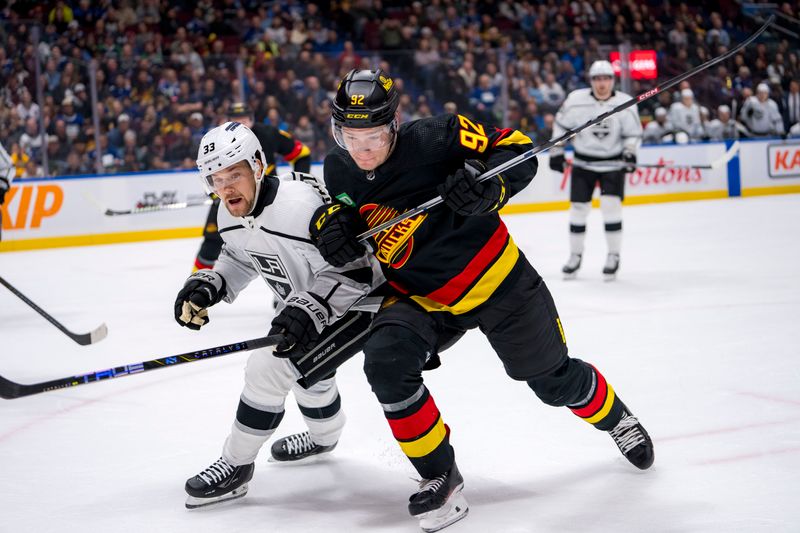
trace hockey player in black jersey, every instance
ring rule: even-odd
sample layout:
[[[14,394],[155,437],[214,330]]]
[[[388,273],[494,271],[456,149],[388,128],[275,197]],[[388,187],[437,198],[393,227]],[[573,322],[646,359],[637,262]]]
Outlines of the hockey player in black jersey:
[[[649,435],[594,366],[569,356],[564,332],[547,286],[516,245],[498,213],[511,197],[529,184],[538,169],[536,159],[527,160],[486,181],[476,182],[476,176],[531,148],[531,140],[517,130],[492,127],[459,115],[446,115],[399,124],[397,108],[399,98],[392,79],[381,71],[353,70],[341,81],[333,103],[332,131],[338,146],[327,155],[324,166],[325,182],[331,196],[339,202],[318,208],[310,233],[323,257],[334,265],[344,265],[358,257],[365,248],[356,235],[420,204],[439,194],[446,204],[405,220],[377,234],[370,243],[395,296],[386,300],[373,322],[370,337],[364,347],[366,376],[384,411],[392,433],[422,479],[419,490],[410,497],[409,511],[426,531],[438,530],[466,516],[467,505],[461,492],[463,484],[449,439],[450,431],[423,381],[422,370],[435,364],[436,355],[455,333],[478,327],[485,334],[513,380],[525,381],[540,399],[548,405],[565,406],[598,429],[608,432],[627,459],[641,470],[650,467],[655,457]]]
[[[265,175],[270,176],[276,175],[276,164],[275,153],[280,154],[284,160],[292,165],[295,172],[310,173],[311,159],[310,149],[287,132],[276,127],[261,123],[254,123],[252,113],[244,103],[232,103],[228,111],[229,119],[243,124],[252,130],[258,139],[263,149],[267,165],[265,171]],[[207,218],[203,233],[204,238],[195,260],[194,270],[207,269],[212,268],[222,249],[223,241],[218,232],[217,217],[219,206],[219,199],[215,198]]]

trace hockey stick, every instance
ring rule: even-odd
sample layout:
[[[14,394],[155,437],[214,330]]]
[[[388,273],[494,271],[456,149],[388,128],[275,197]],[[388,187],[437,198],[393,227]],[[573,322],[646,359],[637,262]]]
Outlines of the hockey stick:
[[[692,169],[708,170],[719,169],[727,165],[734,156],[738,153],[739,147],[739,142],[735,141],[725,153],[710,164],[702,165],[677,165],[636,163],[635,167],[639,168],[672,169]],[[573,160],[568,163],[574,166],[591,169],[621,169],[627,166],[624,162],[610,161],[603,161],[587,162],[581,161],[577,163]]]
[[[537,155],[550,149],[556,145],[564,143],[582,131],[603,121],[609,117],[632,106],[645,101],[691,77],[699,72],[717,64],[731,57],[758,37],[775,21],[775,16],[771,15],[764,24],[749,37],[725,53],[672,78],[660,86],[655,87],[629,100],[574,129],[566,131],[562,136],[539,145],[517,156],[477,177],[477,181],[483,181],[493,177]],[[436,197],[361,234],[357,238],[362,241],[407,219],[415,216],[428,210],[444,201],[440,195]]]
[[[140,373],[155,369],[227,355],[231,353],[253,350],[259,348],[275,345],[284,338],[281,334],[264,337],[201,350],[163,357],[147,361],[91,372],[87,374],[65,377],[43,382],[30,384],[22,384],[14,382],[0,376],[0,398],[7,399],[14,399],[54,390],[68,388],[109,379]]]
[[[114,210],[107,207],[104,212],[106,216],[113,216],[137,214],[183,209],[198,206],[211,205],[213,201],[210,198],[202,201],[186,202],[179,202],[159,205],[138,207],[125,210]]]
[[[0,276],[0,283],[4,286],[52,324],[80,345],[87,345],[96,343],[104,339],[107,335],[107,325],[103,323],[89,333],[77,334],[72,332],[67,329],[50,315],[29,299],[4,279]]]

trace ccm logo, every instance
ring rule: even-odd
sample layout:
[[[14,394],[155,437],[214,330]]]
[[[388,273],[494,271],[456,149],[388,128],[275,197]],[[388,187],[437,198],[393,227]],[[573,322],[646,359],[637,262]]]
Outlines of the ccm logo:
[[[659,88],[657,87],[650,90],[638,97],[637,101],[641,101],[650,97],[659,92]]]

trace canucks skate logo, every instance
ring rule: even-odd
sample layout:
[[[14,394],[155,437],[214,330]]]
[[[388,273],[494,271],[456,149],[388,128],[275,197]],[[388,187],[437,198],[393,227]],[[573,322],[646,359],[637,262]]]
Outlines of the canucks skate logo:
[[[427,217],[427,213],[423,213],[406,219],[375,235],[375,239],[378,246],[375,256],[379,261],[395,269],[399,269],[403,267],[411,255],[414,243],[413,234],[420,226]],[[396,209],[375,204],[366,204],[359,209],[361,215],[366,221],[370,228],[374,227],[395,217],[400,213]]]
[[[292,292],[292,285],[286,269],[277,254],[263,254],[247,251],[256,268],[267,283],[276,294],[283,300]]]
[[[591,131],[592,133],[597,139],[602,140],[606,137],[611,133],[611,129],[610,125],[608,121],[604,120],[604,121],[596,125]]]

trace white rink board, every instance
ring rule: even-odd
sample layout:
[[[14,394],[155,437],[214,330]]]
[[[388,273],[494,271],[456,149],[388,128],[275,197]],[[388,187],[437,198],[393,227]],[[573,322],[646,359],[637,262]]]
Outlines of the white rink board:
[[[3,241],[0,250],[35,248],[82,244],[98,244],[81,237],[103,236],[104,243],[199,235],[208,208],[200,207],[135,215],[109,217],[103,213],[106,208],[121,210],[132,208],[149,198],[164,203],[203,199],[203,192],[196,171],[173,172],[26,180],[15,181],[3,207]],[[642,203],[728,196],[728,164],[713,170],[685,169],[639,169],[627,177],[626,198]],[[791,192],[800,186],[800,141],[763,140],[742,142],[739,154],[731,163],[739,166],[743,195],[749,190]],[[545,154],[539,156],[539,170],[531,185],[511,199],[509,211],[519,212],[567,208],[569,192],[569,172],[564,176],[549,169],[549,156]],[[643,146],[638,154],[640,163],[671,165],[708,165],[724,156],[726,149],[725,143],[703,143],[691,145]],[[322,176],[322,163],[312,165],[312,173]],[[290,171],[289,165],[280,165],[278,173]]]
[[[718,169],[710,170],[688,169],[663,169],[641,168],[628,176],[625,193],[627,197],[682,193],[717,191],[728,191],[728,177],[726,164]],[[705,144],[674,146],[643,146],[638,152],[638,162],[647,164],[678,165],[707,165],[724,156],[726,148],[724,143],[707,143]],[[539,169],[533,183],[527,188],[519,193],[510,201],[510,205],[537,203],[564,202],[569,201],[569,170],[566,178],[560,173],[549,170],[549,154],[543,154],[539,158]],[[567,159],[571,161],[571,153],[567,151]],[[599,189],[594,193],[599,196]]]
[[[776,140],[742,142],[740,151],[741,177],[741,183],[743,191],[749,188],[780,187],[790,185],[800,185],[800,140]]]

